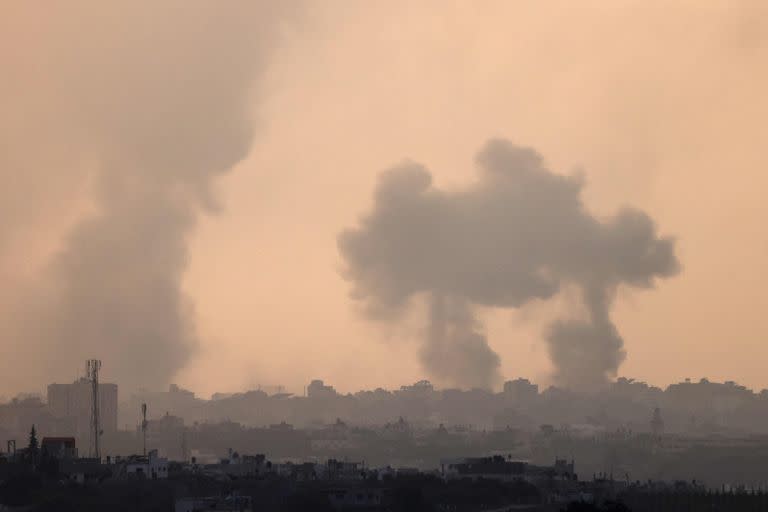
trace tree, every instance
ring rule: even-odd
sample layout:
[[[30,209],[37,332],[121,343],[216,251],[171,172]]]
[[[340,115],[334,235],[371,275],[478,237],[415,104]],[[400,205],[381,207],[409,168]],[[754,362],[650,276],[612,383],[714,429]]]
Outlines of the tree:
[[[28,452],[29,455],[33,464],[37,461],[39,449],[39,446],[37,438],[37,433],[34,425],[32,425],[29,437]]]

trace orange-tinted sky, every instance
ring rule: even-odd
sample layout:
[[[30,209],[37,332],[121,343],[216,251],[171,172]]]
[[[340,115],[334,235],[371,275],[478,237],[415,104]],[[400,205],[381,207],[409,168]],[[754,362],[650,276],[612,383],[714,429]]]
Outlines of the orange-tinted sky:
[[[429,166],[440,187],[452,188],[474,180],[473,155],[488,137],[501,136],[538,149],[553,168],[565,173],[581,167],[587,176],[586,199],[593,211],[606,215],[625,203],[641,207],[654,217],[664,234],[676,235],[683,272],[654,290],[620,293],[613,315],[624,337],[628,356],[618,374],[664,384],[687,377],[734,380],[756,388],[768,387],[761,362],[768,356],[768,302],[766,174],[768,99],[768,8],[759,2],[612,2],[536,2],[308,2],[274,49],[252,103],[257,128],[250,156],[216,183],[222,212],[205,217],[193,235],[185,288],[194,301],[203,347],[175,380],[203,394],[278,383],[298,392],[310,378],[323,378],[343,390],[405,384],[422,378],[412,331],[399,325],[384,333],[361,317],[349,297],[335,240],[339,231],[354,224],[369,207],[377,173],[407,157]],[[5,151],[32,171],[18,174],[3,167],[2,215],[18,218],[13,234],[0,237],[6,291],[0,294],[0,308],[16,301],[14,286],[36,272],[71,223],[87,206],[87,154],[69,158],[55,132],[67,129],[65,117],[54,116],[41,99],[57,104],[56,91],[47,87],[56,66],[25,66],[47,35],[45,17],[55,14],[40,8],[14,15],[0,54],[19,79],[0,87],[3,105],[25,105],[12,113],[20,123],[1,125],[3,143],[34,148],[24,153]],[[483,311],[490,344],[501,355],[503,374],[548,382],[549,365],[540,332],[558,305],[535,304],[518,311]],[[21,342],[6,336],[2,341],[5,354]],[[33,131],[43,143],[38,148],[26,140]],[[67,168],[56,172],[53,162],[64,162]],[[30,201],[17,200],[30,190]]]

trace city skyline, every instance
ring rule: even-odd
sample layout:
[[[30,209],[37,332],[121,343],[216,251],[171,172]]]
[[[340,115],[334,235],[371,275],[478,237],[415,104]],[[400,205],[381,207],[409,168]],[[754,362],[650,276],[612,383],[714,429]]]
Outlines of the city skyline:
[[[557,0],[520,2],[507,0],[68,0],[64,2],[0,2],[0,509],[33,511],[444,512],[654,512],[768,510],[768,228],[768,129],[768,4],[762,0]]]
[[[593,389],[573,389],[566,386],[538,382],[528,377],[511,375],[505,377],[493,388],[473,388],[449,386],[441,386],[432,382],[426,377],[410,382],[404,382],[388,387],[360,387],[352,389],[343,389],[338,387],[331,378],[308,377],[300,387],[294,389],[279,383],[256,383],[251,386],[229,390],[219,389],[209,394],[201,393],[173,382],[164,387],[131,389],[124,390],[120,401],[125,402],[147,393],[188,393],[198,399],[215,401],[253,392],[263,392],[267,396],[308,397],[310,388],[314,385],[327,388],[333,395],[348,396],[375,391],[394,393],[425,385],[436,391],[461,391],[466,392],[479,391],[495,394],[503,393],[510,383],[525,383],[536,388],[536,394],[541,394],[547,391],[556,390],[585,395],[599,395],[618,385],[633,385],[646,387],[651,390],[662,392],[676,386],[684,384],[710,384],[736,388],[755,395],[768,394],[768,388],[754,388],[744,384],[735,379],[716,380],[703,376],[686,377],[678,381],[667,384],[661,384],[623,376],[607,382],[604,387]],[[89,382],[86,376],[80,374],[69,381],[59,381],[42,384],[40,389],[28,389],[15,395],[0,396],[0,404],[37,397],[42,398],[50,394],[52,387],[64,387],[77,385]],[[119,382],[106,378],[101,380],[101,385],[119,387]]]

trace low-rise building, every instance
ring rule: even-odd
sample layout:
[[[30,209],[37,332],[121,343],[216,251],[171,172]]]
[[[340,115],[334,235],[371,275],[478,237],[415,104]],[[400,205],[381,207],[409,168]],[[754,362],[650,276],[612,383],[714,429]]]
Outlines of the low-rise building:
[[[224,497],[196,497],[180,498],[175,501],[175,512],[206,512],[210,511],[225,512],[252,512],[253,508],[252,501],[250,496],[231,495]]]
[[[372,509],[382,506],[382,489],[378,488],[338,488],[336,489],[330,489],[327,494],[331,506],[336,510]]]
[[[473,480],[478,479],[490,479],[506,481],[523,480],[532,483],[539,483],[543,481],[576,481],[577,477],[574,471],[574,463],[561,459],[556,459],[554,466],[537,466],[524,461],[517,461],[498,455],[489,457],[467,458],[442,461],[441,466],[442,474],[447,480],[454,479],[469,478]]]
[[[167,458],[159,457],[157,450],[151,450],[147,456],[130,456],[126,458],[118,457],[115,460],[115,464],[118,468],[117,472],[117,476],[154,479],[167,479],[169,462]]]
[[[329,480],[359,480],[364,478],[365,472],[360,462],[341,461],[336,459],[329,459],[325,465],[318,465],[317,470],[319,478]]]
[[[41,452],[45,455],[51,456],[60,459],[70,459],[77,458],[77,451],[75,437],[43,437],[41,444]]]

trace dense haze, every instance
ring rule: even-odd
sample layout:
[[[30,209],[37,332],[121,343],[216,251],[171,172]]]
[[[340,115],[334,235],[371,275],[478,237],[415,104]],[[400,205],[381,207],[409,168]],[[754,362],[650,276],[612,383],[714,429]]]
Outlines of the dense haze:
[[[485,386],[519,374],[544,383],[580,381],[582,374],[562,371],[577,357],[557,350],[603,339],[605,359],[588,359],[589,375],[611,375],[626,352],[618,373],[663,384],[689,377],[739,381],[757,388],[768,387],[761,362],[767,355],[765,191],[768,35],[768,12],[762,2],[661,3],[525,4],[503,2],[310,2],[273,12],[279,3],[72,3],[66,6],[4,5],[0,10],[0,58],[6,79],[0,81],[0,330],[2,395],[76,377],[87,357],[104,359],[104,377],[127,387],[157,387],[173,380],[203,393],[279,383],[299,392],[310,378],[324,378],[343,390],[397,385],[428,376],[420,360],[449,364],[430,369],[435,380]],[[471,159],[494,136],[542,154],[544,174],[561,177],[584,212],[580,217],[611,233],[638,229],[652,248],[675,236],[674,255],[685,271],[647,292],[648,284],[674,270],[674,258],[645,267],[637,274],[616,268],[595,283],[559,265],[537,277],[559,290],[549,299],[546,287],[514,307],[508,298],[479,294],[484,283],[455,283],[449,293],[429,281],[415,291],[423,308],[387,322],[369,322],[349,296],[348,262],[337,246],[337,235],[382,204],[372,195],[382,170],[406,157],[420,163],[428,197],[463,198],[487,184],[487,164],[472,170]],[[480,372],[461,376],[447,345],[422,341],[450,339],[474,351]],[[431,330],[411,319],[411,313],[431,313]],[[625,216],[628,203],[646,215]]]
[[[28,139],[6,149],[3,173],[10,179],[23,171],[25,157],[17,151],[42,152],[66,139],[92,166],[88,195],[92,206],[64,235],[63,240],[30,289],[28,301],[11,333],[19,342],[36,348],[35,362],[53,378],[72,375],[87,357],[101,358],[110,370],[110,376],[128,388],[165,386],[199,345],[193,304],[180,287],[189,257],[186,243],[200,213],[217,209],[211,182],[247,155],[254,134],[250,98],[278,20],[270,4],[246,2],[217,5],[201,3],[191,10],[186,2],[108,4],[87,2],[70,4],[61,12],[41,10],[38,15],[58,17],[44,31],[45,46],[38,61],[24,62],[19,54],[19,67],[39,67],[49,75],[52,101],[62,131],[36,134],[33,126]],[[73,172],[73,179],[82,178],[80,169],[70,171],[53,160],[32,171],[41,183],[51,174]],[[8,127],[12,137],[19,133]]]
[[[500,383],[499,357],[489,346],[471,309],[476,305],[515,309],[535,300],[548,300],[569,284],[578,286],[586,313],[585,318],[558,320],[550,327],[547,341],[557,383],[570,387],[595,388],[614,376],[625,355],[622,340],[609,316],[616,287],[622,284],[641,287],[652,287],[655,278],[673,275],[678,269],[672,239],[658,237],[654,223],[645,213],[627,207],[602,223],[586,211],[581,199],[582,177],[552,174],[536,151],[504,140],[491,140],[476,157],[481,172],[477,182],[466,189],[447,192],[432,188],[432,175],[418,164],[406,164],[383,173],[376,188],[373,212],[364,218],[359,229],[346,231],[339,238],[340,249],[348,263],[348,277],[354,284],[354,297],[367,300],[369,313],[389,322],[419,294],[427,294],[429,323],[420,353],[423,366],[438,381],[462,387],[492,388]]]

